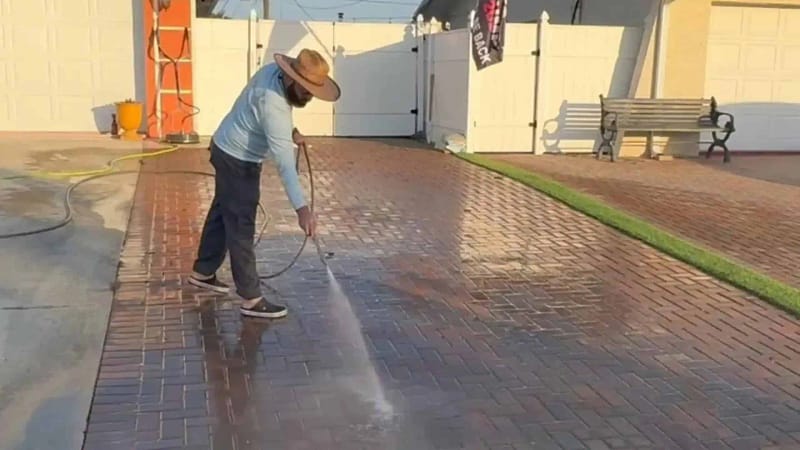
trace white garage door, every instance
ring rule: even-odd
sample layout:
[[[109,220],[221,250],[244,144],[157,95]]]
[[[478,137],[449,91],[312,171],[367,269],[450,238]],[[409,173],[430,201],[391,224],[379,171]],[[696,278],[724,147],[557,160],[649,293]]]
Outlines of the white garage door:
[[[771,151],[800,150],[800,134],[796,130],[800,124],[800,8],[714,6],[712,11],[705,93],[709,96],[716,96],[722,109],[735,115],[737,131],[729,142],[731,150]]]
[[[0,131],[95,131],[108,129],[114,102],[137,97],[134,57],[134,40],[140,33],[134,34],[133,6],[141,3],[128,0],[0,0]]]

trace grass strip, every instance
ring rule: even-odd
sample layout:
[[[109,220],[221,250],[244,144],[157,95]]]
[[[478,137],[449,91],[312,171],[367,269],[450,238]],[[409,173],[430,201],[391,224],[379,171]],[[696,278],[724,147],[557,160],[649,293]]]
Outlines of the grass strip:
[[[494,160],[480,155],[459,153],[455,155],[471,163],[507,177],[543,193],[567,205],[572,208],[649,245],[714,277],[742,289],[795,315],[800,317],[800,290],[763,274],[747,266],[734,261],[721,254],[699,246],[686,239],[679,237],[590,196],[573,189],[551,179],[512,165]]]

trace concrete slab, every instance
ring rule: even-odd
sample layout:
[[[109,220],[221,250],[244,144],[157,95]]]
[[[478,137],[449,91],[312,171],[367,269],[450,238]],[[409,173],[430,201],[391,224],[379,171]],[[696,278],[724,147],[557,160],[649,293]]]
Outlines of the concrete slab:
[[[28,237],[0,240],[0,408],[0,449],[81,449],[103,344],[113,292],[112,288],[137,176],[132,174],[98,180],[83,186],[74,192],[75,221],[61,229]],[[142,150],[142,143],[128,143],[102,138],[72,138],[60,136],[0,135],[0,153],[4,155],[0,167],[0,234],[54,224],[63,217],[63,193],[70,180],[31,178],[29,173],[40,170],[67,171],[102,167],[109,159]],[[135,169],[139,164],[132,160],[121,165],[121,169]]]

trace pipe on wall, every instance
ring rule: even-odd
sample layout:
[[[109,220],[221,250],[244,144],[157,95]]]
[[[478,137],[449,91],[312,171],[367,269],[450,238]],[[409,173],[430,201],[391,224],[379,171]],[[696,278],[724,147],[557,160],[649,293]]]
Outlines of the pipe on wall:
[[[665,53],[664,48],[666,40],[664,23],[667,10],[667,4],[665,0],[658,0],[658,10],[655,27],[655,34],[653,67],[653,71],[651,87],[651,98],[659,98],[663,93],[663,56]]]

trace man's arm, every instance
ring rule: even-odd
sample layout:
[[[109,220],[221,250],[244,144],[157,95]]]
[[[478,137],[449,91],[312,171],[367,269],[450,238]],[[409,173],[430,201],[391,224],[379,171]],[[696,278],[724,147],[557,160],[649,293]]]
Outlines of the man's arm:
[[[291,120],[291,111],[287,114],[280,110],[272,110],[266,97],[262,103],[261,120],[270,152],[273,158],[287,196],[294,209],[297,210],[307,205],[298,174],[294,157],[293,128]]]

